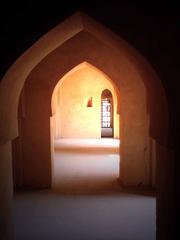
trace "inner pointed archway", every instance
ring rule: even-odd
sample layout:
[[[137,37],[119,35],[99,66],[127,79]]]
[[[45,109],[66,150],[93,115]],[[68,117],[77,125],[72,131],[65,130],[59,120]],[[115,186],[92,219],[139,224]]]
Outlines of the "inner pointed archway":
[[[109,99],[113,100],[113,108],[111,109],[114,129],[114,138],[119,138],[120,132],[120,128],[119,127],[120,123],[118,110],[119,102],[117,90],[111,80],[101,71],[90,64],[85,62],[80,64],[71,70],[61,79],[59,81],[54,89],[52,97],[51,105],[52,109],[52,116],[55,117],[55,121],[53,130],[54,138],[101,138],[101,130],[102,126],[101,111],[102,98]],[[107,91],[111,92],[110,93],[111,97],[107,97]],[[104,89],[110,89],[105,92]],[[105,93],[106,95],[102,95],[102,93]],[[112,121],[111,126],[112,128]]]
[[[116,91],[111,80],[103,73],[98,69],[86,62],[83,62],[68,72],[57,84],[53,92],[51,105],[52,109],[51,126],[52,172],[52,187],[57,188],[66,189],[67,192],[69,188],[75,186],[76,189],[83,186],[87,189],[97,188],[112,187],[112,183],[117,181],[119,174],[119,115],[117,112],[118,99]],[[114,100],[113,108],[111,110],[111,115],[113,119],[113,134],[116,139],[101,139],[102,135],[102,99],[108,99]],[[112,132],[112,122],[110,126]],[[108,97],[106,93],[110,93]],[[109,135],[105,136],[103,137],[110,137]],[[107,133],[108,128],[106,128]]]

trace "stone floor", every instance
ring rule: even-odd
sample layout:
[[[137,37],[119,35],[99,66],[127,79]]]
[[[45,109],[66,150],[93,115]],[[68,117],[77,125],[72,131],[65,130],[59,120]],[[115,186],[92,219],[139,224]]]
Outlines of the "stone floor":
[[[55,142],[55,153],[53,159],[53,188],[59,189],[61,191],[81,191],[103,190],[104,187],[107,191],[107,187],[112,188],[118,185],[113,183],[117,182],[119,174],[119,164],[120,160],[119,155],[119,139],[106,139],[60,139]]]
[[[16,192],[14,199],[15,239],[18,240],[61,240],[151,240],[155,240],[156,202],[155,198],[147,193],[137,192],[127,192],[119,187],[117,179],[119,171],[119,141],[114,139],[88,140],[88,139],[79,141],[71,139],[71,141],[63,140],[55,141],[55,151],[53,165],[53,184],[54,188],[52,190],[30,191],[24,191]]]

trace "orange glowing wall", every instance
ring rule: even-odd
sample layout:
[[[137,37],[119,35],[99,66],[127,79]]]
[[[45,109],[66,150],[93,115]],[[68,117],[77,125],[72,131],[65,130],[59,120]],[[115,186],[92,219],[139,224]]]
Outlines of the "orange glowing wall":
[[[55,128],[53,132],[54,132],[55,138],[101,138],[101,94],[104,89],[109,89],[113,95],[114,109],[114,137],[117,138],[119,137],[119,116],[117,113],[117,99],[115,91],[113,86],[106,76],[89,65],[85,65],[81,68],[76,70],[69,74],[61,80],[58,88],[56,92],[56,96],[54,97],[53,106],[55,110],[53,127]],[[92,98],[92,107],[88,106],[90,98]]]

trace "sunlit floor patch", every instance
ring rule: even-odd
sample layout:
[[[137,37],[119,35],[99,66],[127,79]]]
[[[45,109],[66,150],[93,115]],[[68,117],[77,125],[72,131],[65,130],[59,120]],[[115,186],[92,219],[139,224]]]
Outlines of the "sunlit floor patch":
[[[93,190],[103,190],[106,188],[112,188],[117,187],[117,182],[119,175],[119,163],[120,159],[119,152],[119,140],[115,139],[60,139],[55,142],[55,148],[53,164],[53,188],[58,188],[63,191],[74,190],[72,191],[78,190],[86,191]]]
[[[105,147],[109,148],[118,149],[119,148],[120,140],[118,139],[109,138],[93,139],[71,139],[67,138],[65,139],[59,139],[55,140],[54,144],[55,148],[70,147],[76,147],[87,148],[92,147],[96,148]]]

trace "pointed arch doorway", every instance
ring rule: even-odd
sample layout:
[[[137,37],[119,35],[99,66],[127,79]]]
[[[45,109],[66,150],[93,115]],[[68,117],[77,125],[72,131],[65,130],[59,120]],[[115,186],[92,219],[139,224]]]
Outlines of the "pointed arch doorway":
[[[105,74],[100,70],[87,62],[83,62],[72,69],[63,76],[58,82],[53,91],[51,104],[52,112],[52,117],[54,117],[54,130],[52,131],[55,139],[62,138],[85,138],[98,139],[102,137],[114,137],[118,139],[120,136],[120,115],[118,109],[120,93],[113,81]]]
[[[167,138],[168,134],[168,110],[165,92],[162,84],[152,68],[139,53],[118,36],[118,37],[103,26],[85,15],[77,13],[52,30],[40,39],[13,64],[3,78],[1,84],[1,92],[0,96],[1,110],[0,126],[1,142],[1,150],[3,158],[3,165],[7,161],[11,162],[13,154],[9,154],[12,145],[21,138],[18,131],[17,109],[20,93],[24,85],[31,90],[28,95],[25,94],[27,106],[27,110],[33,110],[34,112],[26,114],[26,120],[30,119],[33,125],[29,126],[23,137],[28,137],[28,144],[23,140],[25,147],[20,153],[25,155],[22,162],[23,170],[22,185],[40,188],[51,187],[51,170],[49,117],[51,116],[50,105],[50,98],[58,77],[62,76],[74,66],[85,60],[91,62],[100,69],[108,74],[114,81],[121,90],[121,112],[123,119],[123,127],[121,133],[122,144],[121,145],[121,179],[125,186],[154,186],[155,182],[152,178],[152,172],[155,172],[156,167],[152,168],[152,164],[154,161],[154,166],[158,165],[157,171],[158,201],[159,201],[158,208],[158,228],[162,229],[160,212],[167,211],[167,204],[160,205],[164,196],[164,189],[162,185],[163,177],[167,174],[158,174],[166,171],[165,167],[172,163],[165,163],[169,155],[172,159],[172,153],[168,146]],[[7,171],[4,179],[10,180],[11,175],[10,166]],[[5,191],[5,197],[10,195],[9,185],[7,184]],[[18,147],[15,147],[15,153],[18,153]],[[14,154],[18,165],[18,157]],[[6,202],[10,202],[8,198],[4,198]],[[111,61],[105,61],[105,59],[111,59]]]
[[[117,180],[119,176],[120,161],[119,148],[119,114],[117,113],[118,91],[112,80],[100,70],[87,62],[83,62],[72,69],[63,76],[58,82],[53,91],[51,105],[52,110],[51,125],[52,165],[52,188],[64,191],[82,191],[99,190],[117,187]],[[117,139],[109,139],[111,135],[106,139],[102,139],[101,130],[102,118],[104,116],[103,123],[107,130],[112,129]],[[109,118],[116,119],[115,124],[109,122]],[[111,127],[115,125],[115,130]],[[102,117],[100,114],[103,109]]]
[[[20,133],[18,137],[17,110],[19,95],[24,85],[25,88],[26,118],[24,118],[26,130],[22,137],[25,138],[19,143],[24,145],[24,151],[21,150],[23,170],[22,185],[38,187],[51,187],[51,157],[50,128],[49,119],[51,115],[50,103],[53,90],[60,78],[75,66],[84,61],[87,61],[92,64],[110,77],[116,85],[120,93],[120,103],[121,107],[118,107],[118,112],[121,116],[120,132],[121,144],[121,180],[125,186],[155,186],[155,179],[151,176],[155,176],[155,167],[158,156],[159,143],[163,147],[167,147],[168,123],[168,114],[165,94],[161,83],[151,67],[142,56],[120,38],[118,39],[115,34],[110,34],[105,27],[83,15],[76,14],[60,25],[42,38],[13,65],[4,78],[5,86],[13,85],[17,83],[16,91],[9,87],[1,96],[2,102],[7,102],[11,110],[7,115],[7,108],[2,105],[2,114],[1,131],[2,139],[16,141],[21,139]],[[15,153],[16,163],[18,160],[18,149],[15,145]],[[104,61],[110,57],[111,61]],[[157,120],[164,118],[163,122]],[[55,38],[58,42],[53,42]]]

